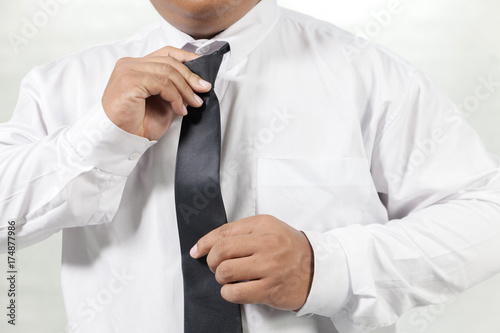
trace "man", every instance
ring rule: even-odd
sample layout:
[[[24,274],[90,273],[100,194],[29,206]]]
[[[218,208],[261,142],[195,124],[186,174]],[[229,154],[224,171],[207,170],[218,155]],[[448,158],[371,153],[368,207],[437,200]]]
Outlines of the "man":
[[[237,0],[209,1],[155,0],[151,2],[166,21],[144,30],[126,41],[94,48],[33,70],[24,81],[20,100],[12,120],[0,127],[1,225],[3,250],[8,220],[16,221],[18,244],[25,247],[63,229],[63,260],[62,283],[71,332],[183,332],[183,285],[174,198],[175,161],[182,117],[187,114],[186,106],[199,107],[202,103],[195,94],[209,91],[212,87],[183,64],[213,51],[214,41],[228,41],[232,50],[225,56],[214,88],[220,100],[222,131],[221,186],[229,222],[194,243],[191,253],[195,259],[207,255],[207,263],[222,287],[221,296],[230,303],[242,304],[243,332],[362,332],[393,324],[399,315],[411,307],[445,301],[458,292],[498,272],[500,261],[484,254],[498,242],[500,207],[499,162],[487,154],[477,137],[462,119],[450,101],[418,70],[378,46],[366,45],[361,52],[353,52],[356,41],[352,35],[312,18],[278,8],[274,0],[250,1]],[[193,210],[208,194],[198,190]],[[196,53],[180,50],[188,44]]]

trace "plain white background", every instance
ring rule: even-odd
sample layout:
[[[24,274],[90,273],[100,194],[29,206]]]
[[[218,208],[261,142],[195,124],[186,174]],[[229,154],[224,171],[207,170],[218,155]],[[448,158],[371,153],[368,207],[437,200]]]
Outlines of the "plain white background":
[[[390,48],[419,67],[439,84],[457,105],[464,107],[466,119],[478,132],[491,152],[500,156],[500,143],[498,132],[500,125],[500,87],[496,87],[491,96],[485,100],[475,99],[475,90],[482,78],[492,77],[493,81],[500,82],[500,23],[498,19],[500,4],[499,0],[359,0],[343,1],[321,0],[282,0],[279,4],[326,20]],[[57,0],[58,6],[42,6],[55,0],[15,0],[0,3],[0,122],[8,121],[17,102],[20,80],[32,67],[43,64],[63,55],[85,49],[94,45],[130,36],[141,27],[160,19],[147,0]],[[6,308],[7,298],[5,274],[0,273],[0,313],[0,332],[65,333],[65,314],[60,288],[60,233],[42,243],[18,252],[18,310],[17,327],[7,326]],[[472,333],[500,333],[498,313],[500,306],[500,276],[496,276],[464,293],[451,303],[412,310],[401,318],[397,325],[397,333]],[[36,29],[24,34],[22,29],[26,21],[38,24]],[[0,272],[6,271],[6,255],[0,255]],[[397,14],[389,14],[388,8],[399,8]]]

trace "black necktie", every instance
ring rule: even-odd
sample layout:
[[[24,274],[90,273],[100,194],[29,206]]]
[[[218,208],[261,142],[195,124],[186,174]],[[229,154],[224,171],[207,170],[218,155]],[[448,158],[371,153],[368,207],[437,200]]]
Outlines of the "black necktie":
[[[230,333],[241,332],[241,317],[239,305],[227,302],[220,295],[221,288],[206,263],[206,257],[196,260],[189,255],[190,250],[198,240],[212,230],[227,222],[225,211],[221,195],[219,177],[221,142],[220,108],[213,88],[207,93],[199,94],[205,103],[201,108],[188,108],[188,115],[183,118],[177,156],[175,175],[175,200],[181,251],[184,288],[184,333]],[[229,45],[226,44],[217,51],[189,62],[185,64],[190,70],[211,83],[213,87],[224,54],[229,51]]]

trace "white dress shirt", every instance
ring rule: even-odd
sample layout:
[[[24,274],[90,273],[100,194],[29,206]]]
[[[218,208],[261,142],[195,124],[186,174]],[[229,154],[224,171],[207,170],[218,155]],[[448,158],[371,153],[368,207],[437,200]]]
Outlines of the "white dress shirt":
[[[500,241],[500,163],[486,152],[477,135],[469,127],[449,99],[417,69],[386,50],[375,45],[358,43],[354,36],[330,24],[278,7],[274,0],[263,0],[239,21],[211,41],[197,41],[198,53],[208,53],[214,40],[228,41],[232,48],[220,70],[215,88],[220,100],[223,133],[221,179],[226,210],[230,221],[257,214],[271,214],[306,233],[314,250],[315,272],[310,296],[299,313],[277,310],[261,305],[242,305],[244,333],[366,332],[374,328],[392,325],[405,310],[415,306],[447,301],[457,293],[499,272],[500,256],[494,249]],[[23,81],[18,105],[11,121],[0,125],[0,250],[5,251],[7,220],[16,220],[19,247],[37,243],[63,228],[62,284],[70,332],[183,332],[183,284],[174,198],[174,170],[181,118],[176,119],[165,136],[155,143],[122,131],[107,118],[101,106],[101,96],[117,60],[122,57],[141,57],[168,45],[180,48],[194,39],[162,21],[143,30],[129,39],[89,49],[32,70]]]

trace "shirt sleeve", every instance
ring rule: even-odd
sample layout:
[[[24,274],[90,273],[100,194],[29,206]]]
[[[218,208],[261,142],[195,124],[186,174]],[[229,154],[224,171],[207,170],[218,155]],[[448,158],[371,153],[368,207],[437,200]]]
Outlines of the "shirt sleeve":
[[[31,72],[23,81],[17,106],[11,121],[0,125],[0,208],[0,251],[5,251],[9,221],[14,221],[16,226],[16,241],[19,247],[24,247],[43,240],[63,228],[76,227],[109,222],[117,211],[128,175],[132,172],[141,156],[154,142],[125,132],[112,123],[105,114],[99,102],[89,111],[87,116],[70,125],[48,132],[47,123],[42,114],[51,114],[50,110],[43,109],[40,85],[35,72]]]
[[[418,71],[413,76],[403,101],[385,126],[373,150],[371,173],[380,198],[387,210],[389,222],[384,224],[353,225],[309,237],[315,254],[327,252],[326,260],[315,259],[315,275],[308,301],[298,314],[312,313],[330,317],[340,333],[367,332],[374,329],[394,324],[399,316],[413,307],[446,302],[454,298],[456,294],[500,272],[500,254],[497,247],[500,242],[500,164],[498,159],[488,153],[477,134],[473,131],[450,100],[426,77]],[[330,304],[325,299],[325,295],[330,296]]]

